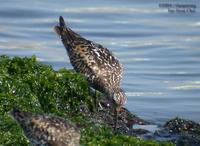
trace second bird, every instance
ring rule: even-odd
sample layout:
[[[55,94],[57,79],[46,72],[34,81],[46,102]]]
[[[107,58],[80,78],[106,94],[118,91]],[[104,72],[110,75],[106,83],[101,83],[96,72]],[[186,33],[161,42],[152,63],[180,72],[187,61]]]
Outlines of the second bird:
[[[126,101],[126,97],[124,92],[120,87],[120,82],[122,78],[122,74],[123,70],[122,66],[113,54],[106,48],[101,45],[88,40],[84,38],[80,35],[76,33],[68,27],[66,25],[62,16],[60,16],[59,21],[59,25],[55,26],[55,30],[58,35],[60,36],[63,43],[68,53],[70,60],[70,61],[76,72],[84,74],[89,82],[90,86],[108,96],[109,99],[114,100],[117,106],[118,107],[119,107],[123,106]]]

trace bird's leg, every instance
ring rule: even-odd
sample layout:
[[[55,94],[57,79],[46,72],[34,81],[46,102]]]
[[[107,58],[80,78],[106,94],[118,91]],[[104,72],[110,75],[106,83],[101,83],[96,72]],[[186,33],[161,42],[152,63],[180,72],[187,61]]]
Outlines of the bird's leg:
[[[91,96],[94,96],[94,107],[96,111],[98,109],[97,100],[97,90],[93,90],[95,91],[93,92],[91,87],[88,87],[89,93]]]
[[[93,96],[95,96],[94,100],[96,109],[98,110],[97,97],[97,90],[95,90],[95,95]]]
[[[94,104],[96,111],[98,109],[97,98],[97,90],[94,89],[94,93],[90,87],[89,88],[89,94],[93,96],[94,96]]]
[[[118,125],[118,121],[119,107],[117,105],[114,110],[115,110],[114,113],[115,111],[114,120],[114,130],[116,131]]]

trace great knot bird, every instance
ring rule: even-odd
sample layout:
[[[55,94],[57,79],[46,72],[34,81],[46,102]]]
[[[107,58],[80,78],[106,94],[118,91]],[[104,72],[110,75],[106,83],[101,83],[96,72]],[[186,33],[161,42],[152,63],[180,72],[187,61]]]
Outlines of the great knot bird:
[[[50,115],[42,114],[35,114],[28,112],[21,111],[18,109],[14,108],[10,113],[11,116],[20,124],[23,129],[24,133],[29,140],[32,145],[35,146],[79,146],[80,134],[79,130],[78,130],[74,124],[67,120],[60,117]]]
[[[122,66],[114,55],[106,48],[99,44],[98,44],[86,39],[72,30],[67,26],[66,25],[64,20],[62,16],[60,16],[59,21],[59,25],[54,27],[54,28],[56,32],[60,37],[67,51],[70,61],[76,72],[84,74],[86,76],[90,86],[99,91],[103,93],[116,104],[116,111],[120,109],[125,103],[126,101],[126,97],[124,92],[121,88],[120,86],[120,82],[122,78],[122,74],[123,70]]]

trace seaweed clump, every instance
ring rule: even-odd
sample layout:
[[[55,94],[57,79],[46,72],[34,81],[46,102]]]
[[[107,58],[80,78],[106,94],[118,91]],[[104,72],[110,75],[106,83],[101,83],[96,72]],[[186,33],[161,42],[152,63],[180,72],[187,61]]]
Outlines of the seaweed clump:
[[[146,146],[171,146],[173,143],[165,142],[157,142],[153,140],[149,140],[145,141],[132,136],[130,136],[123,134],[116,134],[108,124],[103,122],[98,122],[98,120],[94,120],[95,111],[93,96],[89,89],[88,83],[83,75],[64,69],[55,72],[51,66],[45,65],[36,61],[35,55],[30,58],[25,57],[23,58],[17,57],[11,58],[7,56],[0,56],[0,138],[0,145],[28,146],[30,141],[25,137],[21,128],[9,115],[8,113],[12,108],[17,107],[24,111],[27,111],[37,113],[47,113],[56,115],[73,121],[81,130],[81,145],[98,145],[102,146],[109,145],[124,145],[131,146],[129,145]]]

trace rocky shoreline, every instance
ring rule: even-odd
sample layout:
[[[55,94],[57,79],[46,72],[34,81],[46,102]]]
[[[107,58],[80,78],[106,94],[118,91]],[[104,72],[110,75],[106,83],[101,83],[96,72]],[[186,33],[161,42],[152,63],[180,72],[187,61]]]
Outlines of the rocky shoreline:
[[[35,56],[28,58],[27,57],[23,58],[17,57],[11,58],[7,56],[0,56],[0,138],[0,145],[20,145],[29,146],[29,141],[24,135],[21,128],[8,114],[12,108],[17,107],[24,111],[27,111],[35,113],[41,113],[52,114],[63,118],[68,119],[77,125],[81,132],[81,137],[80,144],[92,146],[95,145],[105,146],[114,145],[125,145],[129,146],[133,145],[144,146],[170,146],[174,145],[179,146],[200,146],[200,124],[193,121],[176,118],[170,120],[163,125],[162,126],[151,123],[140,118],[124,108],[120,111],[118,118],[117,128],[114,130],[114,115],[112,102],[108,101],[106,97],[99,93],[97,97],[98,101],[98,106],[94,106],[94,93],[90,89],[87,82],[83,76],[72,71],[64,69],[55,72],[51,67],[37,62]]]
[[[123,134],[140,138],[146,140],[168,141],[169,141],[176,145],[177,146],[199,146],[200,144],[200,124],[193,121],[189,120],[182,119],[177,117],[168,121],[163,125],[156,125],[147,121],[144,120],[133,114],[125,108],[123,108],[119,115],[118,120],[117,134],[118,133]],[[104,106],[102,110],[102,107],[98,107],[97,111],[90,116],[91,120],[93,120],[100,123],[106,124],[113,128],[114,118],[114,113],[111,108]],[[99,102],[104,102],[105,100],[105,99],[101,101]],[[102,104],[105,105],[107,104]]]

